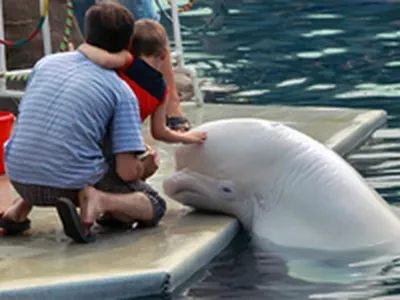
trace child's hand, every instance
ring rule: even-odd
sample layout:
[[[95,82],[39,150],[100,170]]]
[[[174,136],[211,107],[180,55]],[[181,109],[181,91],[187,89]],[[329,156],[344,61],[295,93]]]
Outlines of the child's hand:
[[[188,144],[202,144],[207,138],[207,133],[205,132],[189,132],[185,133],[185,135],[186,140],[185,143]]]

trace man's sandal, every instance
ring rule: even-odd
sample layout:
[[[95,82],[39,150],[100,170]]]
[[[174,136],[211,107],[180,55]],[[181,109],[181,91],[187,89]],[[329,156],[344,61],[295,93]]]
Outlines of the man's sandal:
[[[94,222],[82,222],[76,210],[75,206],[70,199],[66,198],[59,198],[56,203],[56,208],[63,225],[64,231],[66,235],[78,243],[89,243],[95,241],[95,235],[91,232],[91,228]]]
[[[4,212],[0,212],[0,236],[12,236],[20,234],[27,230],[31,228],[31,223],[30,219],[26,219],[25,221],[21,222],[17,222],[9,220],[3,218],[4,214]]]
[[[119,220],[108,214],[104,214],[96,220],[96,224],[97,223],[103,227],[106,228],[117,230],[125,230],[130,229],[133,227],[133,223],[129,223],[123,222]]]

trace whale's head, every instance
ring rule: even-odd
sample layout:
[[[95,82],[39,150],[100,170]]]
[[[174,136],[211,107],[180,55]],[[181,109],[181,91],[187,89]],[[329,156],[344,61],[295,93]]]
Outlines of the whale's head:
[[[206,123],[193,130],[206,131],[209,136],[203,145],[181,145],[177,147],[175,154],[176,170],[164,179],[163,187],[166,194],[171,198],[183,204],[202,210],[218,212],[234,216],[240,220],[248,230],[252,225],[253,214],[259,211],[260,202],[266,199],[259,197],[260,188],[268,179],[267,167],[272,165],[282,153],[275,145],[274,151],[268,151],[268,145],[273,143],[274,135],[268,133],[277,131],[273,129],[281,124],[257,119],[246,119],[227,119]],[[263,205],[272,205],[272,203],[263,203]],[[260,151],[265,153],[260,157]]]
[[[196,208],[198,210],[203,210],[217,212],[227,214],[239,218],[246,227],[250,227],[251,223],[254,203],[249,202],[250,196],[235,178],[226,178],[218,176],[209,176],[197,171],[194,171],[189,168],[182,168],[173,173],[164,180],[164,190],[167,195],[173,199],[185,205]]]

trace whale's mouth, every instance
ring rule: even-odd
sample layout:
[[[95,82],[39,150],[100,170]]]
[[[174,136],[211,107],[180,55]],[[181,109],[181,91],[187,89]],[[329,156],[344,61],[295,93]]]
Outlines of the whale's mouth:
[[[200,192],[200,191],[193,188],[180,186],[180,187],[175,189],[174,193],[173,193],[169,195],[167,194],[170,197],[174,199],[179,200],[179,202],[185,202],[185,198],[186,199],[195,199],[193,198],[199,199],[199,198],[203,199],[207,198],[207,195],[204,194]],[[188,204],[189,201],[186,201],[187,202],[183,204]]]
[[[197,210],[222,214],[232,216],[240,220],[247,229],[251,228],[253,215],[253,203],[256,200],[248,198],[255,196],[242,193],[238,187],[232,180],[215,178],[187,169],[182,169],[166,177],[163,182],[164,193],[169,197],[184,205],[189,206]]]
[[[187,194],[199,195],[206,197],[207,195],[202,192],[200,187],[198,189],[199,182],[192,173],[185,170],[181,171],[178,171],[168,176],[164,179],[163,186],[165,192],[169,197],[174,198],[182,198],[182,195]]]
[[[183,169],[172,174],[163,179],[163,187],[165,194],[169,197],[185,205],[191,206],[200,209],[214,210],[212,206],[212,198],[214,198],[211,191],[216,181],[215,179],[186,169]]]

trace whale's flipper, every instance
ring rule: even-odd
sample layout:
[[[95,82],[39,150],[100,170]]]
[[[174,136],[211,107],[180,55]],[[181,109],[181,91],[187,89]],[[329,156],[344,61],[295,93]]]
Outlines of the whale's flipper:
[[[309,282],[318,283],[346,284],[350,284],[361,280],[364,278],[364,274],[360,273],[358,269],[353,268],[345,266],[341,267],[331,266],[321,261],[309,260],[293,260],[287,262],[288,271],[288,275],[294,278]]]

